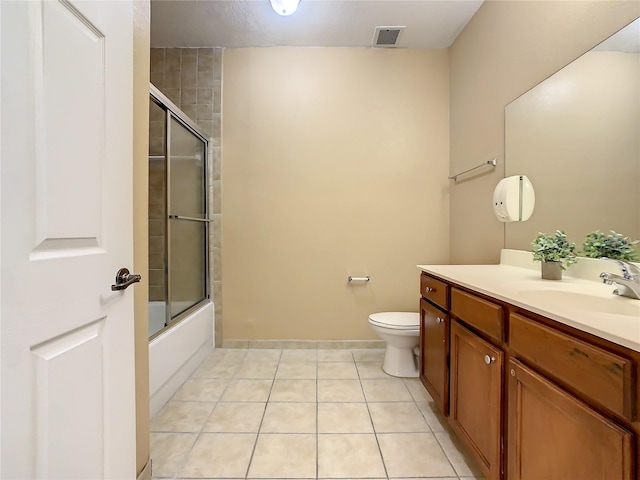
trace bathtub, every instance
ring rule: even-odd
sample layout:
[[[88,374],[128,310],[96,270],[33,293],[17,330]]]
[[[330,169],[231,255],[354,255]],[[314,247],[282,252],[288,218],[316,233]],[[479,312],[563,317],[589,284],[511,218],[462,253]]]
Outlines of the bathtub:
[[[166,303],[157,301],[153,302],[149,302],[148,319],[148,333],[150,337],[157,332],[164,328],[165,323],[166,319]]]
[[[208,303],[194,311],[176,325],[152,340],[149,345],[149,377],[150,399],[150,417],[153,418],[163,406],[213,349],[214,341],[214,303]],[[150,302],[149,308],[150,314],[150,327],[155,318],[164,318],[164,302]]]

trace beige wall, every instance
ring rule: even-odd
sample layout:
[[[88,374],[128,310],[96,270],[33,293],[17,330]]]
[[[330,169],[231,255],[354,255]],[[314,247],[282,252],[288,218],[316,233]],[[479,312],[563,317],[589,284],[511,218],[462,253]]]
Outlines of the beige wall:
[[[148,163],[147,159],[149,126],[149,86],[150,10],[150,0],[137,0],[133,2],[134,14],[134,40],[133,91],[134,133],[133,172],[134,194],[133,198],[134,242],[134,260],[133,271],[143,273],[148,271]],[[141,284],[134,288],[135,379],[136,387],[136,470],[138,475],[149,461],[150,454],[149,413],[149,368],[148,345],[148,290],[147,275],[143,275]]]
[[[637,206],[640,202],[640,54],[630,53],[594,51],[587,53],[510,104],[505,110],[506,154],[506,176],[526,173],[534,186],[536,194],[536,208],[529,221],[505,224],[505,243],[508,248],[529,249],[538,232],[552,233],[557,229],[564,230],[571,241],[581,246],[587,233],[597,230],[605,232],[613,230],[634,238],[640,238],[640,214]]]
[[[450,117],[451,152],[450,165],[451,174],[464,170],[497,155],[499,162],[495,172],[452,185],[450,206],[451,246],[451,262],[456,263],[497,263],[504,240],[504,226],[496,220],[491,209],[492,190],[504,174],[504,109],[505,105],[640,15],[640,2],[594,1],[533,1],[513,2],[489,0],[485,2],[450,48],[451,106]]]
[[[226,49],[223,59],[223,215],[224,339],[300,339],[304,340],[375,339],[367,323],[367,315],[378,310],[418,310],[418,273],[415,264],[448,262],[448,188],[447,171],[449,151],[448,51],[325,48]],[[347,275],[371,275],[369,284],[347,284]]]

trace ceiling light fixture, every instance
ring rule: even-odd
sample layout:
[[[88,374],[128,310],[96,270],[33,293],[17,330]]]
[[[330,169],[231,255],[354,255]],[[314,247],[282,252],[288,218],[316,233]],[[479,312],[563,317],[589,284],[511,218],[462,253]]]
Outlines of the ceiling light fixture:
[[[297,10],[300,0],[269,0],[272,8],[278,14],[282,16],[288,16],[293,14]]]

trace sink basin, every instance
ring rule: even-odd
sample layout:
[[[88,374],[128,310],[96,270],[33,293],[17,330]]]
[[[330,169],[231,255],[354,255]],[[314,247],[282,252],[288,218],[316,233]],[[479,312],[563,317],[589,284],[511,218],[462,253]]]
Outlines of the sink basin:
[[[545,288],[523,289],[518,291],[518,297],[527,302],[542,305],[554,304],[556,306],[568,309],[603,313],[610,314],[640,317],[640,300],[636,300],[618,296],[611,294],[607,296],[596,294],[585,293],[564,287],[556,288]]]

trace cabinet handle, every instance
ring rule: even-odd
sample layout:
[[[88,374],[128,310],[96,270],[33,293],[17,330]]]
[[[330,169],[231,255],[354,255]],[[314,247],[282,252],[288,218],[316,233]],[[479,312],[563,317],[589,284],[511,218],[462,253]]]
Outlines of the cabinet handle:
[[[515,377],[516,374],[514,369],[511,369],[510,373],[512,374],[510,375]]]
[[[444,321],[445,320],[439,317],[436,318],[436,323],[439,324],[443,323]]]
[[[426,287],[426,292],[428,293],[435,292],[435,289],[431,287]]]
[[[496,358],[494,357],[488,356],[490,355],[485,355],[484,360],[487,365],[491,364],[491,363],[495,362]]]

